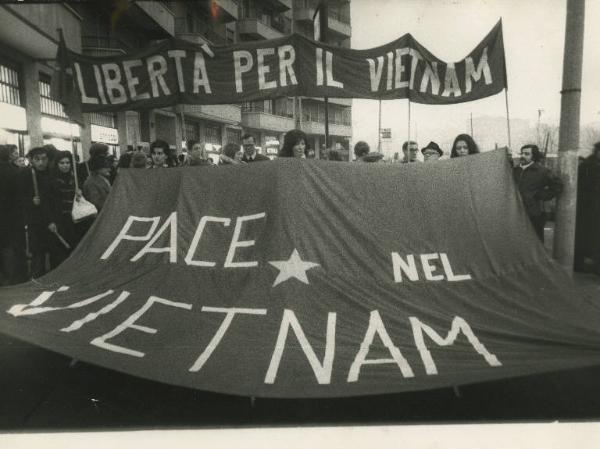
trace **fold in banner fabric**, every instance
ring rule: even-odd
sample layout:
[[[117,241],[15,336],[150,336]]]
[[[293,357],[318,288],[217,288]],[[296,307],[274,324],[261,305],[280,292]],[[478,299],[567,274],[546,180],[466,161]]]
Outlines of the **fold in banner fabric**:
[[[192,167],[163,170],[121,170],[106,204],[90,231],[68,260],[40,280],[0,290],[0,332],[88,362],[157,381],[217,392],[264,397],[332,397],[421,390],[584,366],[600,363],[600,312],[596,298],[576,288],[565,272],[551,259],[536,238],[517,193],[505,154],[502,150],[429,164],[355,164],[291,159],[210,170]]]
[[[69,51],[62,40],[57,58],[62,67],[55,75],[63,79],[53,84],[62,86],[67,95],[56,97],[64,104],[67,111],[89,112],[164,107],[179,104],[227,104],[291,96],[387,99],[410,98],[411,102],[431,104],[452,104],[475,100],[496,94],[507,86],[501,21],[497,23],[480,44],[462,60],[454,63],[444,62],[432,54],[409,34],[383,46],[367,50],[346,49],[316,42],[297,34],[280,38],[219,47],[195,44],[182,40],[170,39],[128,55],[104,57],[85,56]]]

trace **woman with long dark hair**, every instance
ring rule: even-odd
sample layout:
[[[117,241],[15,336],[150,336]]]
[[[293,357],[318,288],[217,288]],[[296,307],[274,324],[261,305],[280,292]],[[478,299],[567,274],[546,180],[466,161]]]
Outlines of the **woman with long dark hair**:
[[[284,143],[279,153],[279,157],[283,157],[306,158],[310,148],[306,134],[302,130],[295,129],[287,132],[284,137]]]
[[[73,155],[68,151],[60,151],[55,158],[55,166],[51,174],[52,204],[52,210],[53,220],[55,227],[49,230],[54,234],[53,250],[50,255],[52,269],[64,261],[80,241],[85,231],[85,225],[78,225],[73,222],[71,214],[75,197],[81,195],[81,191],[76,189],[75,180],[73,169]]]
[[[476,154],[480,152],[478,147],[474,140],[470,135],[466,134],[459,134],[455,139],[452,148],[450,157],[453,158]]]

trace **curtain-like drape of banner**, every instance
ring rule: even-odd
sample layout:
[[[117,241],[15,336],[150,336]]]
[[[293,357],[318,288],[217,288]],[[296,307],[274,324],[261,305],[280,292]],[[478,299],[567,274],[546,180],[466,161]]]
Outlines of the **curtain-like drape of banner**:
[[[72,256],[55,271],[32,283],[0,289],[0,331],[85,361],[162,382],[225,393],[273,397],[330,397],[429,389],[600,363],[600,311],[597,298],[577,289],[564,271],[551,259],[537,239],[519,199],[503,150],[430,164],[356,164],[288,159],[244,166],[225,166],[214,170],[192,167],[163,170],[122,170],[100,216]]]
[[[388,99],[409,98],[414,102],[432,104],[450,104],[470,101],[496,94],[506,86],[505,64],[501,22],[497,23],[480,44],[464,59],[455,63],[447,63],[437,58],[408,34],[386,45],[368,50],[345,49],[313,41],[296,34],[276,39],[244,43],[222,47],[203,46],[176,39],[167,40],[129,55],[105,57],[88,57],[69,51],[62,40],[57,58],[61,67],[56,76],[63,78],[54,85],[63,86],[62,93],[56,97],[66,105],[65,110],[78,111],[73,102],[84,112],[163,107],[178,104],[221,104],[290,96]],[[63,87],[70,83],[71,89]]]

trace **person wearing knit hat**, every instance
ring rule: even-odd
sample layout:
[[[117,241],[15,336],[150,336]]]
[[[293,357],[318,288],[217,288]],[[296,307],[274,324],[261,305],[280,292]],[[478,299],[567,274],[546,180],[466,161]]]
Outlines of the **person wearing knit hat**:
[[[97,210],[100,211],[106,200],[110,192],[111,186],[109,180],[111,167],[112,165],[109,159],[103,155],[95,155],[90,159],[89,164],[91,175],[85,182],[83,186],[83,194],[86,199],[96,206]]]
[[[443,152],[437,143],[430,141],[428,145],[421,149],[421,151],[424,157],[424,162],[430,162],[438,160],[443,154]]]

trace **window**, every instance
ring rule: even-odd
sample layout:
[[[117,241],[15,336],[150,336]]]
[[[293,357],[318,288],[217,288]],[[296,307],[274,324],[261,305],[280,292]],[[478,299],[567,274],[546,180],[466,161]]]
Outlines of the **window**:
[[[273,114],[273,100],[264,100],[264,104],[263,108],[264,112],[271,114]]]
[[[234,44],[235,42],[235,29],[225,28],[226,34],[226,40],[227,44]]]
[[[220,146],[222,144],[221,131],[221,127],[219,124],[215,124],[207,123],[205,129],[205,142],[208,143]]]
[[[293,118],[293,98],[282,98],[274,100],[274,114],[279,116]]]
[[[10,67],[8,65],[0,64],[0,102],[6,103],[18,106],[21,106],[21,98],[19,86],[19,77],[16,68]]]
[[[241,131],[237,129],[227,128],[226,129],[226,143],[230,143],[239,144],[241,143]]]
[[[188,142],[192,140],[197,141],[201,140],[200,139],[199,126],[199,122],[189,121],[186,119],[184,128],[185,132],[185,138]]]
[[[64,112],[62,105],[51,96],[51,89],[49,77],[44,75],[40,75],[39,87],[40,95],[40,108],[42,113],[47,115],[64,119],[68,118]]]
[[[90,113],[89,115],[90,119],[90,123],[96,125],[111,128],[116,128],[115,123],[115,119],[114,114],[108,113]]]

